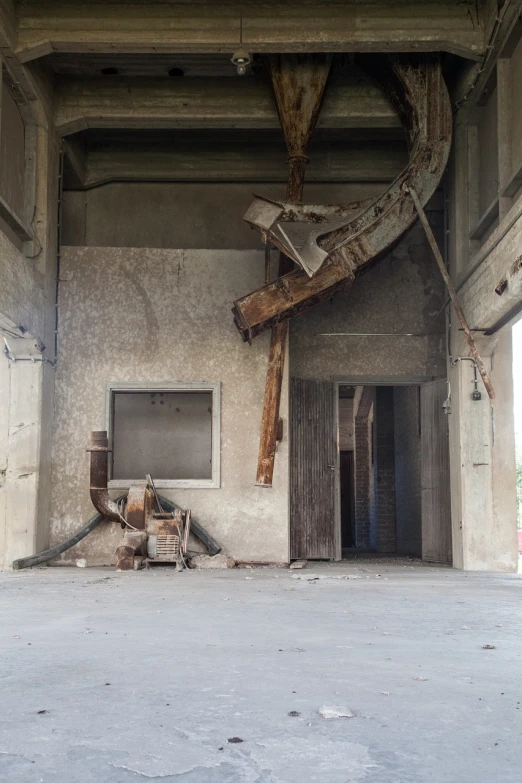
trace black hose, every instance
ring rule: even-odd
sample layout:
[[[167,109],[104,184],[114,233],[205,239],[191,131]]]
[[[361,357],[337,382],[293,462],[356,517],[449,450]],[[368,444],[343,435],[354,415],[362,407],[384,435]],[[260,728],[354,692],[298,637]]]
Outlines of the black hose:
[[[52,559],[56,557],[76,544],[84,538],[103,522],[106,518],[98,513],[89,519],[89,522],[70,538],[59,544],[53,547],[31,556],[15,560],[12,565],[14,570],[20,570],[29,567],[35,566]],[[122,494],[115,502],[118,502],[127,496]]]
[[[39,553],[31,556],[15,560],[12,565],[14,570],[18,570],[39,565],[56,557],[70,548],[79,542],[89,534],[97,527],[107,519],[98,513],[89,520],[87,524],[71,537],[63,542]],[[219,544],[208,534],[204,528],[191,518],[191,530],[201,541],[212,555],[217,554],[222,550]],[[181,507],[161,495],[159,495],[160,502],[166,511],[173,511]],[[126,494],[118,497],[115,502],[118,503],[126,497]]]

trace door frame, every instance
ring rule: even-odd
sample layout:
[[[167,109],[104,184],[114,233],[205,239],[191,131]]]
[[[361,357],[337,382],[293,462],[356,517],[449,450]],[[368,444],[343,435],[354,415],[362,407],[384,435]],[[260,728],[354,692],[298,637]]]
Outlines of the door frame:
[[[400,374],[396,375],[348,375],[331,377],[334,397],[334,429],[336,440],[334,488],[334,501],[336,550],[335,557],[336,562],[342,560],[341,519],[340,454],[339,431],[339,389],[340,385],[359,386],[421,386],[426,383],[437,380],[436,376]],[[354,461],[354,472],[355,470],[355,459]]]

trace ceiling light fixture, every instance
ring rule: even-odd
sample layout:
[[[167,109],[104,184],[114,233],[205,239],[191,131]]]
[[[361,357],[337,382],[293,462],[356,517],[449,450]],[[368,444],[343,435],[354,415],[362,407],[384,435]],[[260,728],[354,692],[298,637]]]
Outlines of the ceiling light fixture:
[[[242,76],[246,74],[248,70],[252,60],[251,56],[247,50],[243,49],[239,49],[232,55],[231,62],[236,66],[238,75]]]

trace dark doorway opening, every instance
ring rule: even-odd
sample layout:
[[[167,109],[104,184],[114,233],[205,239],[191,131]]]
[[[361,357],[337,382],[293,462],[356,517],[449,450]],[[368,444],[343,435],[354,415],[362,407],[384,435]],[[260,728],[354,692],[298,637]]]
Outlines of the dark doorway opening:
[[[353,386],[339,384],[338,389],[338,494],[341,550],[343,557],[351,557],[360,553],[417,557],[443,562],[451,561],[447,424],[443,406],[446,389],[445,380],[401,386],[383,385]]]

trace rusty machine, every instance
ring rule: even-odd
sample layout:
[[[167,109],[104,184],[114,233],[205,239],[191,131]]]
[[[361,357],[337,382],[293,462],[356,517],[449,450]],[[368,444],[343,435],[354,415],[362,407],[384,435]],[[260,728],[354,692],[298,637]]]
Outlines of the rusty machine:
[[[91,445],[88,450],[91,454],[90,497],[95,507],[104,518],[119,522],[125,531],[122,542],[116,551],[116,570],[132,570],[141,567],[149,567],[151,563],[175,563],[177,571],[186,568],[186,557],[191,524],[191,512],[177,507],[157,494],[152,477],[148,474],[145,480],[133,483],[126,496],[112,501],[108,491],[108,455],[110,451],[106,431],[93,431]]]

